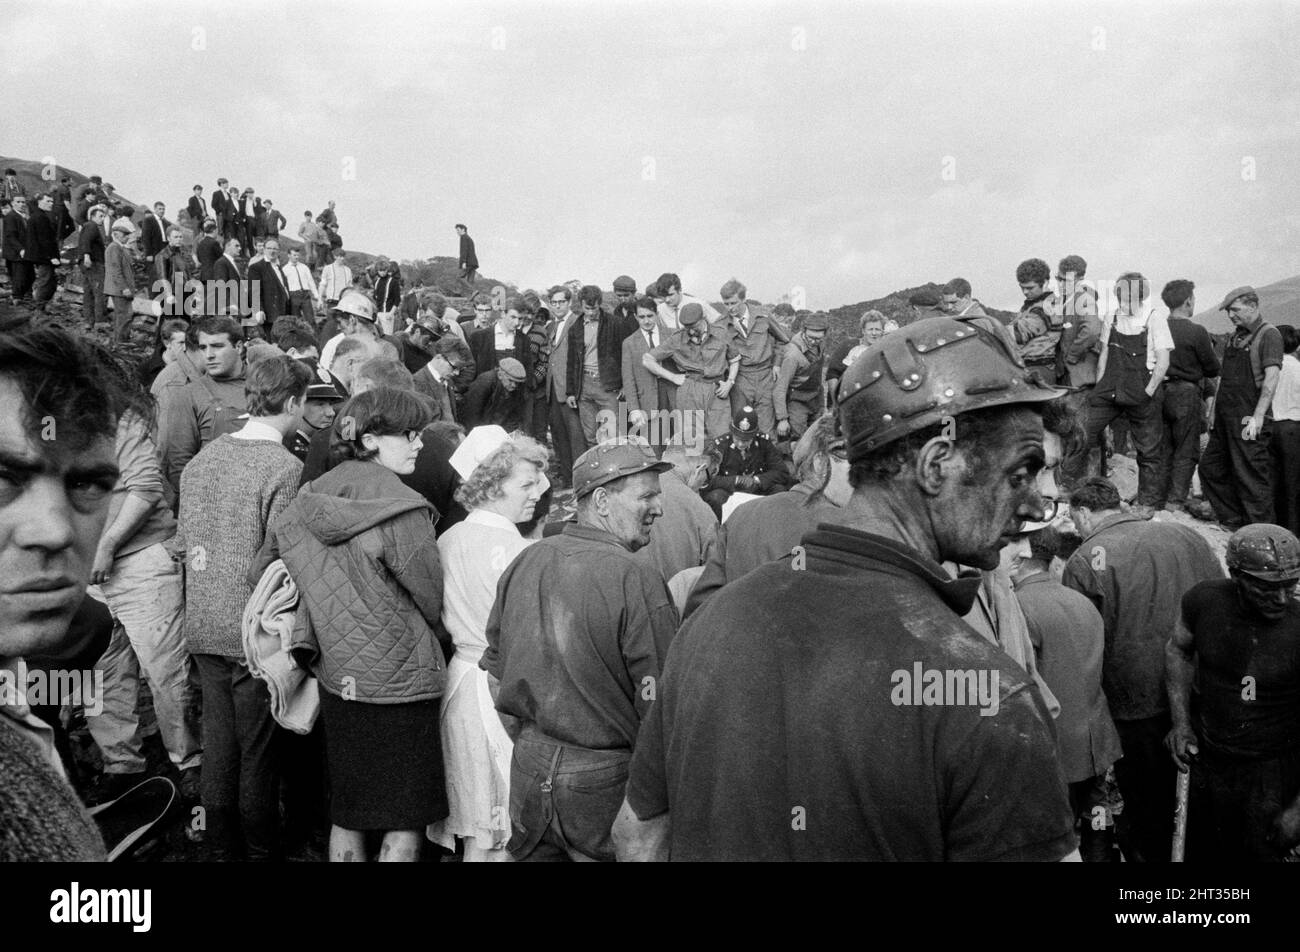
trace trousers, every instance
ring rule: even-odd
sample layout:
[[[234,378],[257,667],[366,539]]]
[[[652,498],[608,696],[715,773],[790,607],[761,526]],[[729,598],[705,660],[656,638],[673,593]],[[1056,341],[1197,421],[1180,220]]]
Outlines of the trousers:
[[[1275,522],[1272,480],[1272,459],[1271,450],[1274,422],[1267,419],[1253,442],[1242,439],[1240,420],[1227,418],[1216,412],[1215,425],[1199,465],[1202,493],[1212,507],[1219,522],[1226,527],[1236,528],[1246,524]]]
[[[747,370],[742,366],[735,383],[729,395],[732,414],[739,412],[746,405],[753,407],[757,414],[759,430],[770,437],[774,436],[776,423],[773,396],[774,381],[770,367],[757,370]]]
[[[229,855],[237,851],[236,822],[241,827],[247,859],[264,862],[275,858],[277,852],[278,800],[277,795],[278,777],[272,752],[276,726],[270,711],[270,700],[266,685],[251,674],[245,664],[235,659],[207,654],[196,654],[192,657],[200,672],[203,704],[202,733],[204,754],[201,773],[202,804],[206,810],[215,853]]]
[[[1192,479],[1200,456],[1200,440],[1202,412],[1201,384],[1187,381],[1166,381],[1163,386],[1164,390],[1162,417],[1165,440],[1169,455],[1169,471],[1167,501],[1171,503],[1184,503],[1189,493]]]
[[[1175,797],[1175,768],[1163,740],[1172,726],[1169,714],[1165,713],[1151,718],[1136,720],[1115,720],[1124,754],[1115,765],[1116,777],[1124,803],[1123,812],[1116,819],[1117,839],[1126,858],[1131,862],[1168,862],[1171,854]]]
[[[607,439],[617,436],[618,406],[618,393],[605,389],[598,374],[584,373],[581,395],[578,402],[579,413],[583,437],[587,448],[591,448],[603,439]],[[606,412],[608,416],[602,417],[602,411]]]
[[[1123,406],[1117,403],[1111,395],[1093,394],[1088,402],[1085,446],[1093,446],[1107,426],[1120,419],[1127,420],[1137,454],[1139,484],[1137,498],[1139,504],[1160,508],[1164,503],[1167,463],[1164,450],[1161,389],[1157,389],[1156,396],[1134,406]]]
[[[552,393],[550,400],[549,421],[553,446],[556,453],[559,478],[565,486],[570,485],[574,463],[586,450],[581,421],[578,411],[569,407],[566,402],[555,398]]]
[[[131,773],[145,770],[137,705],[140,670],[146,672],[162,741],[173,765],[182,770],[200,765],[202,751],[190,679],[191,663],[183,638],[183,583],[179,565],[173,561],[161,543],[115,559],[108,579],[97,587],[114,618],[113,636],[96,667],[104,672],[103,711],[96,717],[86,718],[90,733],[101,749],[107,773]]]
[[[610,832],[623,800],[631,759],[631,750],[591,750],[562,744],[527,729],[515,742],[511,765],[510,804],[512,835],[507,847],[515,860],[528,862],[567,861],[615,861],[615,853]]]

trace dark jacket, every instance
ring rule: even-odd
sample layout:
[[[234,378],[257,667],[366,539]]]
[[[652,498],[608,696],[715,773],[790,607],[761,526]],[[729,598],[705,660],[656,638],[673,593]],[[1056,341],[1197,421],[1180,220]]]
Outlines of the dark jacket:
[[[218,188],[213,192],[210,204],[214,215],[220,214],[229,218],[229,212],[231,208],[231,201],[228,194],[224,188]]]
[[[86,221],[81,227],[78,239],[78,258],[80,264],[85,255],[89,255],[93,265],[103,266],[105,256],[106,244],[102,229],[92,221]]]
[[[53,260],[59,258],[59,245],[55,222],[52,216],[38,208],[31,213],[28,225],[26,244],[26,260],[34,265],[50,265]]]
[[[602,309],[597,330],[597,354],[601,384],[608,392],[619,393],[623,390],[622,369],[622,344],[627,337],[640,328],[635,320],[610,314]],[[568,340],[566,388],[568,396],[581,397],[584,375],[585,319],[581,314],[567,333]]]
[[[442,571],[434,533],[432,508],[421,495],[401,482],[393,472],[374,462],[349,460],[305,485],[269,529],[267,539],[248,576],[254,586],[269,563],[280,557],[298,586],[321,652],[312,667],[323,689],[362,703],[391,704],[439,699],[445,687],[444,658],[433,633],[442,605]]]
[[[143,255],[147,257],[156,256],[166,245],[165,230],[169,223],[164,220],[160,226],[159,221],[153,213],[145,215],[141,223],[141,233],[140,246]]]
[[[1114,720],[1138,720],[1160,715],[1169,710],[1164,683],[1164,649],[1177,624],[1183,595],[1200,581],[1222,578],[1224,573],[1217,556],[1203,537],[1190,527],[1171,522],[1147,520],[1124,512],[1107,517],[1083,542],[1066,564],[1061,580],[1064,585],[1087,596],[1101,614],[1105,628],[1103,686]]]
[[[467,432],[477,426],[491,424],[500,425],[509,432],[522,426],[523,394],[522,386],[508,393],[500,383],[497,371],[493,369],[478,376],[468,390],[460,408],[458,419]]]
[[[757,433],[748,452],[744,454],[735,446],[733,434],[727,433],[711,441],[706,451],[709,462],[710,478],[703,491],[716,490],[737,491],[737,476],[754,476],[759,481],[756,487],[745,486],[743,491],[758,495],[765,495],[783,490],[789,486],[789,475],[780,452],[775,443],[763,433]]]
[[[268,329],[275,319],[290,312],[288,291],[278,267],[264,259],[248,267],[248,277],[256,294],[256,298],[260,298],[255,309],[259,308],[264,311],[266,316],[265,325]]]
[[[401,295],[401,281],[400,276],[385,274],[377,280],[374,297],[377,312],[394,310],[399,307]]]
[[[24,261],[28,237],[29,221],[16,211],[11,211],[4,217],[3,226],[3,259],[7,261]]]
[[[240,281],[244,277],[239,272],[237,265],[232,262],[231,259],[223,254],[216,261],[213,266],[213,279],[220,281]]]
[[[187,203],[187,212],[194,230],[197,232],[201,226],[203,220],[207,214],[207,203],[199,196],[191,195]]]
[[[468,234],[462,234],[460,238],[459,267],[463,268],[477,270],[480,265],[476,256],[474,241]]]
[[[488,327],[472,331],[469,336],[469,346],[474,358],[475,376],[495,368],[498,363],[495,347],[495,327]],[[533,357],[527,336],[517,330],[514,336],[513,356],[523,364],[527,373],[526,382],[533,380]]]
[[[215,278],[215,263],[222,258],[223,252],[222,244],[217,238],[205,235],[199,239],[196,245],[195,254],[199,264],[198,275],[200,280],[209,280]]]

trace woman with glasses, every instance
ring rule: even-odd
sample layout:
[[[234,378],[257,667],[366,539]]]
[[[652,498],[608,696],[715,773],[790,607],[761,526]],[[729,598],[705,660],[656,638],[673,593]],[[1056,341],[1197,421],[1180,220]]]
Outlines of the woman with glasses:
[[[449,528],[437,541],[445,572],[442,622],[455,643],[455,654],[448,666],[448,683],[442,706],[442,743],[445,759],[450,816],[428,828],[430,840],[452,850],[458,837],[464,840],[464,861],[508,861],[510,763],[513,746],[494,707],[486,673],[477,665],[487,646],[486,631],[499,580],[509,564],[532,540],[522,537],[516,525],[530,520],[549,484],[545,472],[549,456],[545,446],[525,436],[508,437],[499,427],[486,427],[474,432],[491,436],[474,454],[483,457],[477,463],[461,461],[463,484],[456,490],[456,499],[470,512],[466,519]]]
[[[442,608],[443,581],[430,504],[398,478],[413,471],[431,413],[424,399],[412,392],[380,387],[351,398],[341,409],[337,428],[345,460],[327,473],[305,484],[272,529],[250,576],[255,582],[269,562],[281,557],[300,591],[299,612],[305,611],[320,650],[311,666],[319,681],[330,792],[330,861],[366,861],[367,834],[382,835],[379,861],[417,861],[425,827],[447,816],[439,725],[439,703],[445,684],[443,654],[433,632]]]

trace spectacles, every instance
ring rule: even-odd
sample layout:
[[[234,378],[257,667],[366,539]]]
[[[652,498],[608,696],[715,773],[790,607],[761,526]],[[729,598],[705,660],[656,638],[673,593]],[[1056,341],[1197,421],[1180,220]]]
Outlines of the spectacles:
[[[408,444],[413,444],[420,440],[422,435],[420,431],[414,430],[408,430],[404,435]]]
[[[479,313],[490,313],[491,309],[490,307],[475,307],[475,311]]]
[[[554,299],[549,302],[555,306],[559,306],[563,305],[567,303],[567,299]]]

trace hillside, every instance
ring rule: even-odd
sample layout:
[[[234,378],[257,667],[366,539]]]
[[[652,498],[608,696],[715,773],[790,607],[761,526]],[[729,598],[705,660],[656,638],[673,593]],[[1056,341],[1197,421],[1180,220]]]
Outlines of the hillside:
[[[450,293],[460,294],[458,260],[452,257],[439,256],[420,261],[400,261],[404,285],[412,286],[422,282],[428,286],[437,286]],[[0,170],[13,167],[20,182],[31,196],[56,186],[60,177],[67,175],[75,188],[89,182],[89,175],[69,168],[60,167],[52,171],[53,179],[48,181],[42,174],[45,166],[39,162],[0,155]],[[194,223],[190,222],[184,209],[190,195],[177,198],[150,196],[147,201],[163,200],[168,206],[167,217],[187,232],[187,242],[194,243]],[[364,268],[379,258],[379,254],[348,248],[345,243],[345,263],[355,270]],[[115,197],[119,202],[133,205],[137,210],[133,218],[139,223],[150,206],[115,191]],[[298,224],[291,220],[288,225],[289,231],[279,237],[283,248],[301,248],[302,244],[293,234]],[[503,282],[480,274],[476,281],[476,288],[486,291]],[[111,175],[97,171],[108,185],[113,183]],[[211,188],[203,196],[210,201]]]
[[[1257,288],[1260,298],[1261,312],[1265,320],[1275,325],[1300,326],[1300,274]],[[1201,302],[1209,307],[1194,315],[1193,319],[1202,324],[1213,334],[1229,333],[1233,327],[1225,311],[1218,310],[1219,300]]]

